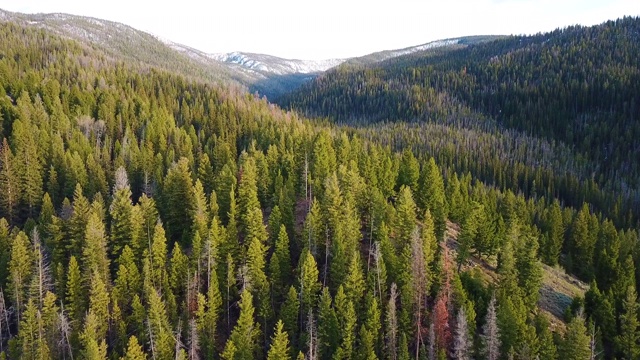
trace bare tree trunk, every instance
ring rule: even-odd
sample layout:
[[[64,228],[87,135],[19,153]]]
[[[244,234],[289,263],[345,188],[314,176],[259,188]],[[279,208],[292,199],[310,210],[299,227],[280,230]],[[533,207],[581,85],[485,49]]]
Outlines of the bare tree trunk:
[[[389,303],[388,304],[386,323],[387,327],[386,336],[386,345],[387,355],[390,360],[397,360],[397,331],[398,333],[397,324],[396,304],[397,298],[397,287],[394,282],[391,286]]]

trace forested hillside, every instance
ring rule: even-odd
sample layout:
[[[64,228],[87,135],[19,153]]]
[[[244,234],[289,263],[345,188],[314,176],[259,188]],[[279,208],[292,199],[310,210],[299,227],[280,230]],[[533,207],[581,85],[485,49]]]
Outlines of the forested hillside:
[[[546,192],[533,194],[497,187],[440,156],[451,146],[445,137],[426,146],[400,140],[396,131],[347,129],[305,119],[251,95],[108,57],[98,51],[46,32],[4,22],[0,24],[0,322],[0,356],[12,359],[410,359],[541,359],[636,358],[640,354],[637,293],[639,260],[637,230],[620,227],[586,203],[568,207]],[[550,327],[549,315],[537,308],[543,275],[543,263],[562,267],[591,285],[584,298],[576,298],[564,313],[565,326]],[[489,279],[468,263],[474,257],[496,270],[496,279]],[[500,167],[500,177],[517,179],[530,165]],[[447,246],[448,222],[459,229],[456,251]],[[418,133],[408,129],[408,138]]]
[[[361,125],[373,122],[420,122],[430,129],[435,124],[445,124],[454,132],[482,132],[484,137],[516,137],[522,140],[515,147],[531,152],[542,141],[547,149],[568,148],[570,152],[562,150],[553,157],[562,159],[559,164],[547,158],[535,162],[545,171],[541,176],[519,170],[519,181],[500,180],[495,174],[505,175],[500,167],[488,161],[471,161],[474,165],[484,162],[484,180],[503,188],[523,189],[527,195],[540,194],[557,197],[577,207],[583,201],[589,201],[621,224],[636,226],[638,218],[631,219],[630,214],[640,211],[640,171],[638,159],[640,155],[640,104],[637,99],[640,88],[640,70],[637,60],[640,56],[640,18],[625,18],[591,27],[571,27],[533,36],[512,36],[489,42],[454,48],[437,49],[424,53],[411,55],[368,66],[343,66],[326,74],[279,101],[282,106],[299,110],[309,115],[327,117],[340,123]],[[468,169],[466,157],[456,163],[460,170]],[[513,156],[508,162],[527,163],[527,158]],[[482,152],[494,152],[492,145],[480,145]],[[503,157],[496,160],[503,162],[508,159]],[[524,137],[533,139],[533,144]]]

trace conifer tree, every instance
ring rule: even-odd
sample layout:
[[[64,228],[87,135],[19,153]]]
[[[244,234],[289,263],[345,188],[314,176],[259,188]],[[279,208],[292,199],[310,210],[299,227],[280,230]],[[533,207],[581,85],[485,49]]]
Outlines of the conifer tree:
[[[454,357],[455,359],[464,360],[468,360],[472,358],[472,341],[469,335],[469,330],[467,320],[467,318],[465,314],[464,307],[460,307],[456,320],[456,326],[453,345]]]
[[[315,259],[309,250],[305,250],[300,259],[300,263],[298,271],[300,278],[300,285],[301,313],[306,313],[314,308],[316,303],[318,294],[321,288],[321,285],[318,279],[319,273]]]
[[[240,309],[240,313],[237,324],[235,325],[225,348],[225,354],[229,349],[229,341],[233,344],[236,349],[234,359],[241,360],[250,360],[256,358],[258,350],[258,340],[260,337],[260,328],[254,319],[254,314],[253,297],[249,291],[244,290],[241,295],[241,299],[239,305]]]
[[[279,317],[283,323],[283,328],[289,335],[291,341],[292,349],[297,349],[297,341],[299,333],[299,326],[300,302],[298,294],[294,286],[290,286],[286,297],[280,308]]]
[[[208,155],[206,152],[200,153],[197,175],[198,179],[202,184],[205,194],[211,194],[214,189],[214,175],[213,168]]]
[[[111,221],[110,231],[111,241],[111,254],[113,258],[118,258],[124,246],[128,245],[134,248],[138,246],[138,240],[136,239],[135,226],[132,222],[132,218],[133,206],[131,200],[132,195],[129,183],[128,176],[124,167],[119,167],[116,171],[115,178],[115,182],[113,190],[113,198],[109,210]]]
[[[96,339],[104,339],[109,328],[110,318],[110,311],[109,307],[110,301],[109,294],[101,276],[94,270],[94,274],[91,278],[91,286],[89,294],[89,313],[92,313],[96,322],[94,330]]]
[[[399,192],[396,206],[397,218],[396,233],[397,231],[396,246],[401,249],[405,246],[411,243],[412,234],[416,226],[416,207],[411,190],[407,187],[402,187]]]
[[[620,316],[620,334],[617,340],[618,347],[623,359],[636,359],[640,354],[640,333],[638,317],[638,310],[639,306],[637,302],[637,294],[634,287],[630,286],[627,291],[626,297],[623,301],[623,312]]]
[[[397,347],[398,335],[397,307],[396,300],[397,302],[397,288],[395,283],[392,283],[390,291],[390,295],[389,302],[387,307],[385,323],[385,352],[388,359],[395,360],[398,358],[398,351]]]
[[[139,345],[138,341],[135,335],[132,335],[129,340],[126,352],[123,357],[120,358],[120,360],[146,360],[147,356],[145,354],[141,345]]]
[[[16,311],[16,316],[19,324],[21,315],[23,309],[26,304],[27,294],[28,288],[30,284],[32,273],[32,265],[33,257],[29,240],[25,233],[20,231],[14,239],[11,248],[11,254],[9,264],[9,276],[10,282],[7,290],[8,290],[14,300],[14,304]]]
[[[85,359],[106,360],[107,358],[107,347],[105,339],[100,336],[98,328],[99,328],[100,324],[94,313],[90,312],[87,315],[82,333],[80,336],[83,346],[83,354]]]
[[[197,179],[193,187],[193,208],[191,208],[193,221],[193,232],[197,232],[201,238],[206,238],[209,227],[210,214],[209,213],[209,206],[203,186],[200,180]]]
[[[413,153],[410,149],[405,149],[402,154],[398,171],[398,175],[396,183],[396,189],[401,189],[402,186],[406,186],[416,190],[418,189],[418,182],[420,170],[419,164]]]
[[[70,258],[69,263],[66,288],[67,293],[66,296],[66,300],[68,312],[72,320],[80,321],[81,318],[85,311],[85,298],[83,289],[82,278],[79,266],[75,257],[73,254]]]
[[[88,220],[85,235],[83,250],[82,264],[85,271],[85,280],[88,284],[92,276],[96,274],[101,277],[103,283],[108,283],[110,278],[109,265],[109,259],[107,253],[107,243],[104,224],[97,213],[92,212]]]
[[[167,233],[170,239],[181,241],[185,246],[186,238],[190,233],[190,225],[193,223],[191,210],[195,201],[192,189],[191,173],[189,167],[189,160],[183,157],[168,170],[164,183],[162,197],[164,213],[163,221],[164,220]]]
[[[365,283],[359,251],[355,251],[352,255],[347,276],[344,283],[344,289],[348,299],[357,307],[356,311],[358,311],[365,291]]]
[[[487,360],[497,360],[500,356],[500,330],[498,327],[496,305],[496,298],[494,293],[491,299],[488,306],[482,333],[483,348],[483,352]]]
[[[436,239],[442,240],[446,229],[446,214],[447,214],[444,183],[440,170],[436,164],[432,156],[427,163],[423,167],[419,178],[416,198],[416,202],[419,208],[424,211],[428,210],[432,213],[435,230]]]
[[[290,251],[289,246],[289,238],[284,225],[280,225],[279,233],[275,242],[275,249],[269,264],[269,273],[275,299],[279,300],[283,298],[285,294],[285,290],[290,282],[291,274],[292,276]]]
[[[271,346],[268,352],[267,356],[267,360],[285,360],[290,359],[290,352],[288,336],[287,332],[283,330],[283,323],[280,319],[276,324],[273,337],[272,336]]]
[[[19,342],[22,348],[20,354],[21,358],[42,359],[46,359],[51,357],[50,351],[43,333],[43,325],[41,315],[42,315],[35,303],[30,299],[27,304],[24,313],[20,326],[18,337]]]
[[[13,223],[16,217],[19,195],[19,182],[14,163],[14,157],[6,138],[4,138],[0,147],[0,216],[6,217],[9,223]]]
[[[148,332],[147,336],[149,339],[152,350],[153,356],[159,359],[171,359],[175,354],[175,343],[164,303],[160,295],[155,289],[149,289],[147,294],[148,300],[147,308],[148,308],[147,328]]]
[[[563,340],[560,349],[560,358],[569,360],[589,359],[591,355],[590,346],[590,340],[582,316],[575,316],[569,323]]]
[[[69,225],[70,241],[68,245],[70,253],[78,258],[80,258],[83,253],[83,248],[85,239],[85,235],[90,214],[90,204],[86,197],[83,195],[83,191],[80,184],[76,184],[74,193],[73,194],[73,210]]]
[[[325,360],[332,359],[339,344],[339,325],[335,309],[332,306],[332,300],[327,287],[324,287],[321,293],[319,302],[318,325],[319,355],[320,359]]]

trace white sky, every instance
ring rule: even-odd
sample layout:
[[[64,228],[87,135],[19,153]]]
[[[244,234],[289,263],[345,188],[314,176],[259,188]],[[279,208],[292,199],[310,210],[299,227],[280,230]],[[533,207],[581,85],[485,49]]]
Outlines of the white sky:
[[[340,58],[364,55],[376,51],[402,48],[445,38],[469,35],[502,34],[529,34],[574,24],[591,25],[627,15],[640,16],[640,0],[375,0],[371,1],[351,0],[184,0],[168,2],[161,0],[0,0],[0,8],[10,11],[29,13],[45,13],[60,12],[93,17],[120,22],[165,38],[209,53],[239,51],[269,54],[287,58],[310,59]]]

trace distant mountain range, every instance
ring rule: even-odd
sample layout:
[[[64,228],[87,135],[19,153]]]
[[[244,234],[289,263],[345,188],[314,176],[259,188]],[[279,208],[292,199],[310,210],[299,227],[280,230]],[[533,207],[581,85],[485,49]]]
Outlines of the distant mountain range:
[[[249,91],[256,92],[269,98],[275,98],[298,87],[305,82],[314,78],[319,74],[329,69],[344,63],[365,65],[387,60],[404,55],[423,52],[434,48],[463,46],[470,43],[489,40],[495,37],[468,37],[435,41],[403,49],[382,51],[361,57],[344,59],[311,60],[285,59],[270,55],[239,52],[219,54],[211,54],[133,28],[125,24],[93,18],[66,14],[23,14],[0,10],[0,20],[17,22],[23,25],[46,29],[59,35],[79,41],[87,46],[100,48],[118,60],[134,61],[142,64],[180,73],[188,77],[243,86]]]

